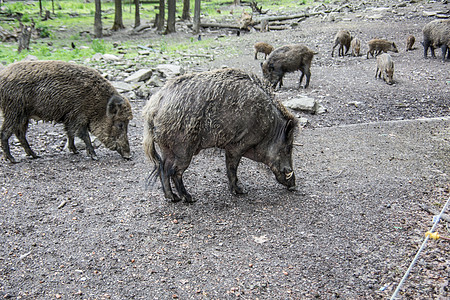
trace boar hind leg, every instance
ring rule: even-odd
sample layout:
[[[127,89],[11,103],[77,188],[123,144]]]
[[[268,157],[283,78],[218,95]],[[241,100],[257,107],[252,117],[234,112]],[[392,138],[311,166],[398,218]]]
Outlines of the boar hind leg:
[[[28,128],[28,120],[23,120],[18,128],[18,130],[16,130],[15,134],[20,142],[25,151],[27,155],[31,156],[33,158],[38,158],[38,154],[37,156],[34,151],[31,148],[27,140],[26,139],[26,132]]]
[[[237,194],[246,194],[245,190],[238,180],[237,175],[237,169],[241,159],[242,155],[238,154],[231,153],[230,151],[226,151],[225,155],[226,159],[227,176],[229,181],[229,187],[231,192]]]
[[[75,135],[74,131],[69,128],[66,123],[65,128],[65,130],[67,135],[68,141],[68,148],[73,154],[77,154],[79,153],[75,145],[74,140]]]
[[[192,200],[192,196],[188,193],[184,185],[182,177],[183,174],[185,169],[181,170],[177,170],[177,171],[172,177],[172,179],[174,183],[178,194],[184,202],[191,203],[196,202]]]
[[[306,89],[309,85],[310,81],[311,73],[309,69],[310,68],[304,69],[306,70],[301,70],[301,75],[299,80],[298,89],[302,88],[301,87],[301,83],[303,79],[304,76],[306,76],[306,80],[304,88]]]
[[[1,144],[3,152],[4,158],[12,163],[16,163],[16,161],[12,155],[11,156],[9,144],[9,139],[13,133],[11,129],[5,127],[6,121],[7,120],[5,120],[2,127],[1,134]]]

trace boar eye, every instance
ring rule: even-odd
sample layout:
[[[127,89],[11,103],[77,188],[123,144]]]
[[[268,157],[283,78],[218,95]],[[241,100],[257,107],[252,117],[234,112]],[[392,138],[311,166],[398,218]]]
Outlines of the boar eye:
[[[124,128],[124,123],[122,122],[116,122],[115,125],[119,130],[123,130]]]

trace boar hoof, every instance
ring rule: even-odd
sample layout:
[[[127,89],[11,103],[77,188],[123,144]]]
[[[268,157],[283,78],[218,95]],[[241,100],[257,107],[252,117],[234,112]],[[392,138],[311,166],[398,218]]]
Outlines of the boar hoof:
[[[231,192],[237,195],[242,195],[247,194],[247,192],[244,187],[240,184],[238,184],[236,185],[231,188]]]
[[[183,195],[182,198],[185,203],[194,203],[197,201],[195,200],[194,200],[190,194],[185,194],[187,195]]]

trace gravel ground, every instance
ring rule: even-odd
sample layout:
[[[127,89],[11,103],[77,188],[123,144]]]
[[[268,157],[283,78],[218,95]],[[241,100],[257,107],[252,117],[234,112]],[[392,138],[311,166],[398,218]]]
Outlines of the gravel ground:
[[[250,33],[224,38],[224,43],[237,47],[242,54],[231,57],[224,55],[198,67],[208,69],[224,66],[237,67],[260,74],[260,62],[253,59],[253,43],[263,40],[277,46],[290,43],[303,43],[320,52],[313,60],[311,84],[307,90],[296,90],[299,73],[286,74],[283,88],[276,93],[282,101],[303,94],[320,100],[328,112],[318,115],[295,112],[296,116],[308,118],[309,124],[297,134],[294,162],[298,180],[298,191],[290,192],[278,184],[266,167],[244,158],[238,174],[248,190],[247,196],[229,195],[222,150],[207,150],[195,157],[185,176],[186,187],[197,201],[194,205],[166,203],[158,184],[153,189],[145,189],[145,179],[152,167],[144,157],[142,149],[142,120],[140,113],[146,99],[132,101],[134,117],[128,132],[134,159],[125,162],[118,154],[102,148],[97,149],[98,161],[92,161],[83,153],[75,155],[62,151],[65,138],[62,126],[45,123],[31,124],[27,138],[41,159],[29,160],[15,141],[11,149],[19,164],[0,163],[1,188],[0,193],[0,297],[16,299],[191,299],[312,299],[384,299],[390,297],[432,225],[432,215],[421,208],[425,203],[439,210],[450,196],[449,173],[450,159],[449,62],[422,58],[421,28],[433,18],[422,16],[422,10],[441,10],[449,7],[440,3],[419,2],[396,8],[397,14],[386,10],[382,19],[368,20],[366,10],[344,13],[334,22],[322,17],[309,17],[294,29],[280,32]],[[450,243],[443,240],[429,242],[399,296],[404,299],[450,299]],[[394,85],[390,86],[375,78],[376,60],[359,57],[332,58],[330,54],[334,35],[339,29],[348,29],[363,41],[363,54],[367,40],[376,37],[391,39],[398,45],[400,53],[391,53],[395,63]],[[408,34],[416,35],[416,51],[404,52],[404,46]],[[442,236],[450,236],[449,222],[441,221],[438,230]],[[205,36],[223,34],[219,32],[204,32]]]

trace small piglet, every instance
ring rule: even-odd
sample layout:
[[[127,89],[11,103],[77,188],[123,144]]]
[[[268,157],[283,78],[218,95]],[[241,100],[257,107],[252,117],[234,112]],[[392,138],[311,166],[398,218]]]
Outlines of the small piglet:
[[[386,41],[388,40],[378,39],[373,39],[368,42],[368,47],[367,58],[369,58],[369,53],[370,53],[372,57],[377,56],[382,52],[386,53],[387,51],[391,51],[397,53],[398,53],[398,50],[394,42]]]
[[[263,42],[258,42],[254,44],[255,61],[257,59],[257,55],[259,52],[265,54],[265,58],[263,59],[266,59],[269,54],[274,50],[273,46],[267,43]]]
[[[377,68],[375,78],[383,78],[383,79],[386,83],[390,85],[394,83],[393,79],[394,69],[394,64],[390,55],[386,53],[377,56]]]
[[[356,56],[356,57],[360,56],[360,50],[361,48],[360,43],[361,43],[359,39],[355,38],[353,38],[351,42],[352,52],[352,56]]]
[[[415,37],[413,35],[409,35],[407,38],[406,43],[406,51],[409,51],[413,49],[413,46],[415,42]]]

